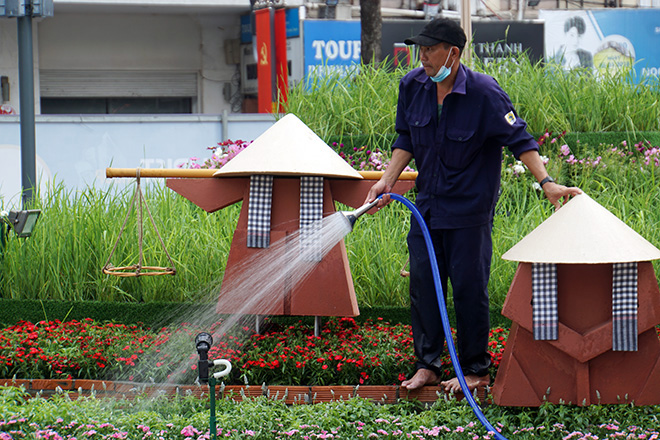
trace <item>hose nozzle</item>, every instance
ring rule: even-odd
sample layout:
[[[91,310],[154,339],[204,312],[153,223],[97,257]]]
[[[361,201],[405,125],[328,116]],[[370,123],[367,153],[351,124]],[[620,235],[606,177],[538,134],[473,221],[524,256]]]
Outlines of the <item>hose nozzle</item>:
[[[369,203],[368,203],[353,211],[340,211],[348,221],[350,225],[352,230],[357,219],[365,213],[377,205],[379,199],[377,199]]]

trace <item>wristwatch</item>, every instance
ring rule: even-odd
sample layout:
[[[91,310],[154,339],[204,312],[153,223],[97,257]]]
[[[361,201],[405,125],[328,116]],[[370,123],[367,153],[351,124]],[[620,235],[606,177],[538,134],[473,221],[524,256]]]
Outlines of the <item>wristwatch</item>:
[[[548,176],[547,176],[539,182],[540,187],[542,188],[546,183],[551,182],[555,182],[555,181],[552,177]]]

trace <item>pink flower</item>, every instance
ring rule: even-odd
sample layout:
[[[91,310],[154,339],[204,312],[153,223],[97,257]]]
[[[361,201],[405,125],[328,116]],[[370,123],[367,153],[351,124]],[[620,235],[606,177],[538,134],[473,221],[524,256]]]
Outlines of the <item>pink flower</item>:
[[[181,430],[181,434],[187,437],[191,437],[199,433],[192,425],[188,425]]]
[[[150,428],[147,426],[143,425],[139,425],[136,427],[146,433],[150,431]]]
[[[564,156],[568,156],[570,153],[570,149],[568,145],[566,144],[565,144],[560,147],[561,154]]]

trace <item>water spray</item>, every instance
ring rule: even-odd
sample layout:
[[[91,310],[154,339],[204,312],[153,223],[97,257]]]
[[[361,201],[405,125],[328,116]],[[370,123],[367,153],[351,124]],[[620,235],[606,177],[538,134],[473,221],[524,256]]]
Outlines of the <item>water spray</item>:
[[[212,361],[208,360],[208,353],[213,343],[213,338],[209,333],[203,332],[197,335],[195,339],[195,345],[199,356],[198,367],[199,383],[208,383],[210,396],[210,416],[209,423],[211,439],[217,439],[217,434],[215,404],[215,387],[218,379],[229,374],[232,368],[231,363],[225,359],[217,359]],[[223,370],[216,372],[209,378],[209,367],[224,366]]]
[[[403,203],[411,212],[418,222],[425,240],[430,261],[433,278],[436,290],[436,294],[444,332],[448,337],[445,338],[452,363],[458,380],[464,393],[464,395],[480,423],[499,440],[507,440],[504,436],[497,431],[486,418],[480,408],[469,389],[463,372],[459,362],[455,347],[454,345],[441,283],[438,265],[430,233],[423,217],[413,202],[398,194],[394,193],[387,194],[393,199]],[[376,205],[383,194],[373,201],[351,212],[341,212],[347,219],[352,229],[357,219]]]

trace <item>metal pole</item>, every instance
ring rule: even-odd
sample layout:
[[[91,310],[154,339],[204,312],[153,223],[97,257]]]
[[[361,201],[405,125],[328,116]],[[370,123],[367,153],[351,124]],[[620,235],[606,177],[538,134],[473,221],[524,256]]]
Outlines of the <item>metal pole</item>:
[[[216,412],[216,404],[215,400],[216,384],[216,379],[212,374],[209,379],[210,395],[210,418],[209,423],[210,435],[212,440],[217,440]]]
[[[145,168],[140,170],[140,178],[173,178],[177,177],[184,178],[213,178],[213,174],[219,170],[215,169],[185,169],[175,168],[171,169],[165,168]],[[106,178],[135,178],[137,170],[136,168],[106,168]],[[382,177],[383,171],[359,171],[358,173],[365,179],[378,180]],[[415,180],[417,177],[417,172],[402,172],[398,180]]]
[[[32,27],[32,17],[30,13],[17,18],[18,40],[20,122],[21,142],[21,157],[22,185],[23,191],[22,195],[23,207],[25,210],[33,197],[33,193],[36,183],[36,164],[35,131],[34,84]]]
[[[314,319],[314,336],[316,337],[320,337],[322,324],[320,316],[315,316]]]
[[[221,135],[222,141],[224,141],[228,140],[228,118],[229,120],[228,113],[228,112],[225,108],[222,113],[222,131]]]
[[[471,12],[471,0],[463,0],[461,4],[461,24],[467,38],[467,44],[462,56],[464,64],[471,66],[471,47],[472,39]]]

